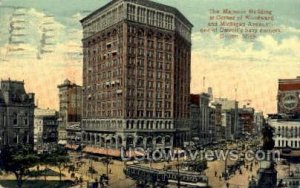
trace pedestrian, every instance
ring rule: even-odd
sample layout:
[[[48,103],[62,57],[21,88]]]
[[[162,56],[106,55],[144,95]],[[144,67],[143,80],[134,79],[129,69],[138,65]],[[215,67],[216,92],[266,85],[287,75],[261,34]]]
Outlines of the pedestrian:
[[[217,177],[217,171],[215,171],[215,177]]]

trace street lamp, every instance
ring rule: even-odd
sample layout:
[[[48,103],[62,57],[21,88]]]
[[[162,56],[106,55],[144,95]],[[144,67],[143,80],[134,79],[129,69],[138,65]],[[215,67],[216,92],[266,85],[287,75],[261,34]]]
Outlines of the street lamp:
[[[224,180],[227,180],[227,160],[228,156],[226,155],[225,154],[225,158],[224,169]],[[227,146],[226,149],[227,150],[228,150]]]

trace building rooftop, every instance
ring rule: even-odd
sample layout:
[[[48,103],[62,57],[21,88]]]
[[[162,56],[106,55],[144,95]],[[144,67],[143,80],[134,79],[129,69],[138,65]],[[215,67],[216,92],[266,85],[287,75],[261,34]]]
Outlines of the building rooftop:
[[[57,86],[58,88],[67,87],[82,87],[76,84],[71,82],[70,80],[66,79],[65,79],[63,83]]]
[[[127,2],[131,2],[137,4],[155,8],[156,9],[163,11],[171,12],[179,17],[187,24],[191,27],[193,27],[192,23],[177,9],[173,7],[159,3],[151,1],[152,0],[113,0],[111,1],[105,5],[96,10],[81,20],[79,21],[82,23],[86,20],[97,14],[97,13],[102,11],[116,3],[122,1]]]
[[[0,83],[0,103],[8,104],[17,103],[21,103],[25,104],[26,103],[30,103],[34,104],[34,94],[32,93],[26,93],[24,86],[24,81],[19,81],[13,80],[7,79],[9,80],[1,80]]]
[[[300,90],[300,77],[296,77],[298,78],[290,79],[279,79],[278,82],[278,89],[281,91],[299,90]]]
[[[53,109],[45,109],[35,108],[34,112],[34,116],[36,117],[41,116],[55,116],[57,115],[57,111]]]

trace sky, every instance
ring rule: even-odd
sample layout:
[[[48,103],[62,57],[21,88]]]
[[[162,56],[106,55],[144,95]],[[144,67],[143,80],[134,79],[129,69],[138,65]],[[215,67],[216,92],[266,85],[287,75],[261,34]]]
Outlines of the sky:
[[[231,99],[235,98],[240,101],[240,106],[249,102],[258,111],[262,111],[266,114],[276,112],[277,83],[279,78],[293,78],[300,75],[300,15],[299,11],[300,1],[296,0],[287,0],[283,1],[275,0],[192,0],[185,1],[178,0],[153,0],[164,4],[174,6],[183,13],[194,26],[192,32],[192,68],[191,93],[198,93],[207,91],[207,87],[212,87],[214,97],[223,97]],[[82,84],[82,30],[79,20],[110,1],[107,0],[0,0],[0,79],[24,80],[27,92],[36,92],[37,105],[42,108],[51,108],[58,109],[58,91],[57,86],[67,78],[76,83]],[[226,9],[237,10],[271,10],[275,20],[270,22],[274,28],[279,28],[281,32],[273,34],[269,33],[257,34],[255,39],[251,40],[244,39],[240,36],[234,39],[221,39],[219,32],[204,33],[199,30],[207,27],[211,9],[220,10]]]

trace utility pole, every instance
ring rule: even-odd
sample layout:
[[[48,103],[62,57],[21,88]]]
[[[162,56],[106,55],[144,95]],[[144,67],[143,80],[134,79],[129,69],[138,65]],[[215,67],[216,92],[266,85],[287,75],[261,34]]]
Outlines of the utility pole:
[[[204,75],[203,80],[203,92],[205,92],[205,79],[206,79]]]
[[[227,180],[227,155],[225,158],[224,171],[224,180]]]
[[[107,142],[105,142],[106,154],[106,171],[107,177],[108,179],[109,171],[109,166],[108,155],[108,151]]]
[[[109,183],[109,165],[108,152],[108,148],[106,140],[105,141],[106,155],[106,168],[107,182],[107,186]]]
[[[177,179],[178,183],[177,181],[177,187],[180,188],[180,172],[179,159],[179,152],[177,148]]]

